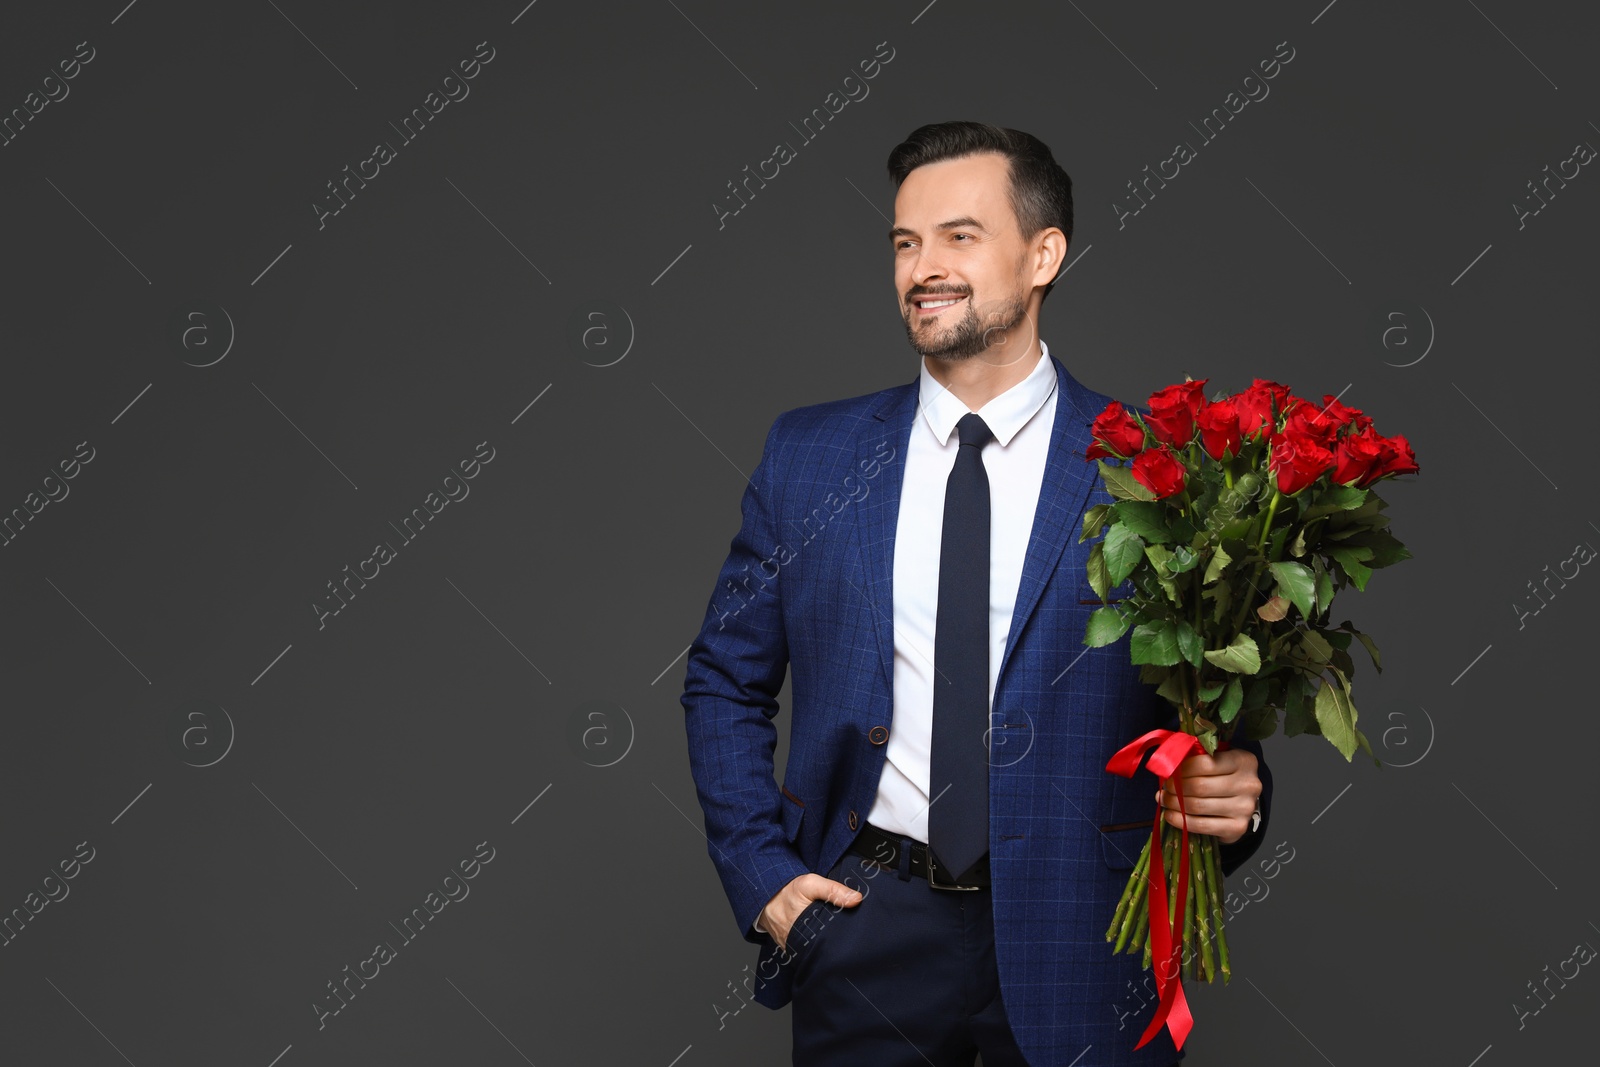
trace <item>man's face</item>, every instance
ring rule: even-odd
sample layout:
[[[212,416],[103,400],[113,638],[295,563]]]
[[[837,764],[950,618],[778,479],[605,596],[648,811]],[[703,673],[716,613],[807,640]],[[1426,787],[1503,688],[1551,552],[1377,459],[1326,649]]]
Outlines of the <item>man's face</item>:
[[[1032,281],[1025,270],[1027,250],[1009,200],[1008,160],[996,153],[982,153],[917,167],[903,180],[895,199],[895,223],[890,235],[895,259],[895,285],[910,344],[920,355],[952,363],[987,353],[986,360],[999,366],[1024,357],[1033,342],[1033,324],[1017,330],[1027,318]],[[943,306],[927,306],[929,301],[951,301]]]

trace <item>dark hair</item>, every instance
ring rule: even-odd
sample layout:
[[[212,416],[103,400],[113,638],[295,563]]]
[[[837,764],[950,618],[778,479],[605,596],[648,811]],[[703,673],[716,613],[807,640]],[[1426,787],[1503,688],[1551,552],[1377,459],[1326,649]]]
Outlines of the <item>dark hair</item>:
[[[1073,207],[1070,176],[1054,159],[1047,145],[1027,132],[971,121],[951,121],[920,126],[890,152],[887,163],[888,174],[897,190],[911,171],[922,165],[984,152],[996,152],[1008,159],[1010,183],[1009,199],[1024,239],[1029,239],[1047,227],[1058,227],[1070,243],[1072,235]],[[1044,297],[1052,290],[1054,282],[1044,286]]]

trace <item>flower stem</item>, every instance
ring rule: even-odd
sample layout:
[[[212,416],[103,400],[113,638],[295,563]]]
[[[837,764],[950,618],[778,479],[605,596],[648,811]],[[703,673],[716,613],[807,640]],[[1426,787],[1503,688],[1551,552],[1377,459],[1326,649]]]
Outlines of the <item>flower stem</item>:
[[[1212,837],[1211,846],[1204,855],[1207,877],[1212,887],[1211,896],[1217,951],[1218,965],[1226,985],[1231,975],[1225,931],[1221,889],[1224,882],[1220,875],[1220,860],[1219,843]]]
[[[1135,905],[1148,863],[1149,853],[1149,843],[1147,839],[1116,908],[1112,922],[1105,935],[1108,941],[1116,939],[1115,952],[1121,951],[1133,924],[1131,910]]]
[[[1208,849],[1208,844],[1213,838],[1209,835],[1203,834],[1191,838],[1191,868],[1193,888],[1196,898],[1195,912],[1199,947],[1201,959],[1201,977],[1208,983],[1213,980],[1215,973],[1210,935],[1211,892],[1204,862],[1204,854]]]
[[[1258,552],[1264,552],[1273,521],[1282,496],[1280,491],[1275,485],[1273,495],[1268,506],[1257,548]]]
[[[1177,834],[1164,824],[1162,845],[1163,849],[1163,859],[1166,875],[1169,882],[1173,880],[1173,862],[1175,858]],[[1142,966],[1146,969],[1150,969],[1153,944],[1153,940],[1146,935],[1142,960]],[[1175,897],[1171,894],[1169,885],[1167,910],[1163,920],[1167,922],[1170,929]],[[1166,961],[1162,961],[1160,966],[1167,967]]]
[[[1195,977],[1195,969],[1198,958],[1197,954],[1192,955],[1194,951],[1195,932],[1196,893],[1190,892],[1186,894],[1183,921],[1182,959],[1189,964],[1188,971],[1190,977]],[[1190,878],[1192,882],[1193,873],[1191,864]],[[1184,872],[1180,869],[1177,873],[1181,876]]]
[[[1148,966],[1149,946],[1148,871],[1142,883],[1137,898],[1135,921],[1131,940],[1127,947],[1127,953],[1144,951],[1145,966]]]

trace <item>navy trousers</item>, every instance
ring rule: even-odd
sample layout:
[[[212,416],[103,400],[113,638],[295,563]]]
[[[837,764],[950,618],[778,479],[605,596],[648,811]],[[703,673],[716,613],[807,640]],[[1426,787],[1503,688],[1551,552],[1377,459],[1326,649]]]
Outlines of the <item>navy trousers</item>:
[[[1002,1003],[995,957],[991,890],[937,890],[909,871],[909,838],[901,838],[899,871],[848,851],[825,875],[864,894],[853,908],[814,899],[798,917],[787,939],[792,958],[793,1064],[797,1067],[971,1067],[980,1051],[984,1067],[1029,1067],[1015,1043]]]

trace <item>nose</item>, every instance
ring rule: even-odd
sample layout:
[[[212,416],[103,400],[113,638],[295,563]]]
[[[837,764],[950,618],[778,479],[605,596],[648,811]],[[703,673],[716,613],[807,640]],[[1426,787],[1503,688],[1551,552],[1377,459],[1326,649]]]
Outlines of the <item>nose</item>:
[[[919,253],[911,269],[910,278],[914,286],[925,286],[930,280],[945,278],[945,272],[942,266],[924,254]]]

